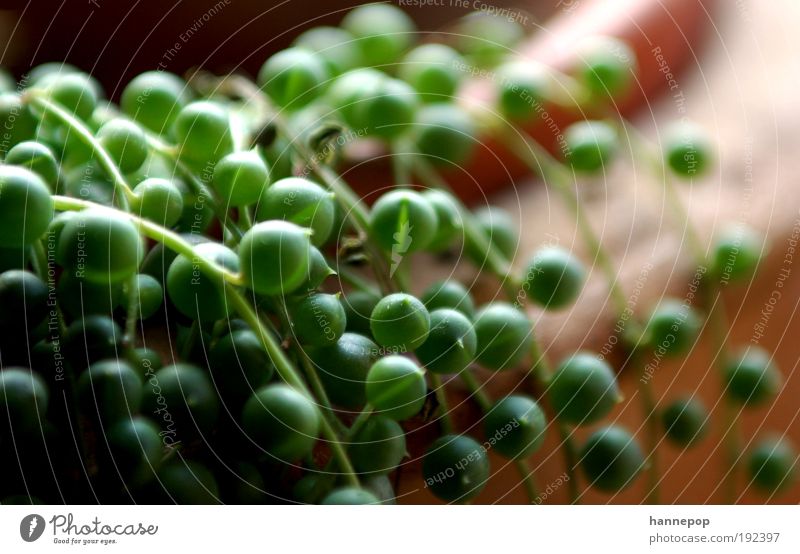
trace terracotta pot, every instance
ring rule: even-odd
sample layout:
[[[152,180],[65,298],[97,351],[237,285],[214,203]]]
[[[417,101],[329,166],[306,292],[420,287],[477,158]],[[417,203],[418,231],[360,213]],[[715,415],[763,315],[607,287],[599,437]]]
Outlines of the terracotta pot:
[[[576,65],[575,46],[584,38],[596,35],[607,35],[620,38],[630,45],[636,56],[639,68],[636,85],[614,108],[627,117],[658,95],[669,91],[669,80],[662,71],[660,60],[667,60],[671,71],[676,73],[697,62],[695,50],[710,22],[707,12],[714,8],[715,0],[574,0],[562,4],[566,9],[553,18],[521,48],[522,56],[542,61],[567,73]],[[506,186],[530,172],[501,146],[490,140],[481,146],[471,162],[462,171],[447,176],[453,186],[467,202],[485,201],[484,196]],[[553,151],[555,144],[553,130],[535,121],[526,129],[544,145]],[[492,91],[488,82],[474,82],[465,91],[471,101],[491,102]],[[563,129],[583,114],[568,112],[550,105],[548,111],[558,129]]]

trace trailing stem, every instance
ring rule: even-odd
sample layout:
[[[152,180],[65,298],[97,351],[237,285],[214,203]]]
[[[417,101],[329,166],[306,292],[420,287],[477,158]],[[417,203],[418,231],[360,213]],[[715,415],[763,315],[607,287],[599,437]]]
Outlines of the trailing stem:
[[[197,254],[191,245],[178,235],[169,230],[126,212],[119,211],[120,217],[128,218],[142,233],[172,250],[193,260],[197,265],[199,270],[208,275],[223,280],[227,301],[258,336],[264,348],[282,380],[309,398],[314,398],[303,379],[294,367],[275,338],[260,319],[255,309],[247,301],[237,287],[243,283],[240,275],[234,274]],[[334,427],[324,412],[320,421],[322,433],[328,442],[334,455],[337,459],[346,480],[353,486],[361,486],[345,449],[341,443]],[[59,210],[81,210],[97,205],[91,202],[60,196],[53,196],[55,207]]]

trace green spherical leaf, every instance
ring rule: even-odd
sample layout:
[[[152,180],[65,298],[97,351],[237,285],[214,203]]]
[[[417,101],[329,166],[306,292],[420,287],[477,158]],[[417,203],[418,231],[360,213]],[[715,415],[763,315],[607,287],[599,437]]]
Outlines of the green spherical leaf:
[[[429,202],[420,194],[410,190],[395,190],[381,196],[373,206],[370,215],[370,226],[374,234],[374,238],[383,249],[392,253],[392,259],[399,257],[400,261],[405,254],[425,249],[430,244],[436,233],[438,224],[436,212]]]
[[[661,419],[665,432],[666,437],[676,444],[683,446],[693,446],[707,435],[708,429],[709,415],[704,405],[698,400],[691,398],[681,398],[672,402],[661,411]]]
[[[508,260],[514,260],[519,242],[519,235],[518,228],[509,212],[496,206],[487,206],[474,211],[473,216],[476,225],[483,231],[490,245],[497,249]],[[487,263],[488,252],[482,252],[477,245],[469,242],[465,245],[466,254],[481,268]]]
[[[149,150],[146,136],[139,126],[127,120],[116,118],[104,124],[97,133],[98,140],[107,151],[123,173],[130,173],[139,169],[144,163],[148,156]]]
[[[330,105],[337,110],[349,127],[355,130],[366,129],[371,123],[364,119],[366,114],[360,107],[363,101],[374,96],[387,76],[379,71],[367,68],[360,68],[346,72],[335,80],[328,91],[325,98]]]
[[[333,491],[325,497],[321,503],[323,505],[356,505],[379,504],[379,500],[370,492],[360,488],[352,487],[344,487]]]
[[[133,284],[128,284],[125,288],[126,299],[129,304],[132,302],[136,307],[138,314],[138,318],[144,320],[154,315],[162,307],[164,296],[164,292],[159,281],[150,275],[142,274],[138,274],[135,278]]]
[[[112,359],[95,362],[80,377],[77,384],[78,398],[84,411],[85,415],[98,419],[105,424],[109,424],[127,418],[138,412],[142,398],[142,380],[138,373],[126,362]]]
[[[122,343],[123,333],[120,327],[110,317],[97,315],[90,315],[72,323],[67,329],[64,339],[64,350],[70,363],[77,368],[84,368],[97,361],[117,358],[122,349]]]
[[[462,313],[455,310],[445,308],[435,310],[430,313],[430,331],[424,343],[418,347],[415,353],[420,362],[430,371],[434,373],[458,373],[468,368],[474,360],[477,348],[477,338],[471,322]]]
[[[606,492],[618,492],[628,487],[636,478],[645,466],[644,454],[632,436],[622,428],[613,426],[600,429],[590,436],[580,451],[579,456],[581,465],[591,486]]]
[[[137,76],[130,81],[123,91],[120,102],[120,106],[125,114],[148,129],[157,133],[164,134],[170,130],[179,112],[188,103],[190,96],[190,90],[185,82],[178,76],[165,71],[148,71]]]
[[[298,287],[297,291],[304,293],[309,293],[317,290],[324,282],[327,278],[337,273],[329,266],[323,254],[316,247],[311,246],[309,252],[309,268],[304,282]]]
[[[370,337],[372,336],[371,325],[371,315],[375,307],[380,300],[379,296],[370,292],[360,291],[353,291],[344,296],[342,300],[345,310],[347,320],[346,325],[347,331]]]
[[[53,74],[39,81],[35,86],[44,89],[50,101],[57,103],[60,107],[84,122],[89,122],[97,104],[98,100],[96,87],[87,74],[77,73],[67,73]],[[45,121],[49,124],[54,123],[55,117],[45,110]]]
[[[114,467],[128,484],[135,486],[140,485],[154,475],[153,469],[159,464],[162,454],[163,446],[158,427],[149,420],[139,416],[131,418],[123,418],[108,429],[107,437],[110,456]]]
[[[586,425],[598,421],[607,415],[622,398],[614,373],[609,365],[592,353],[578,352],[562,362],[553,375],[548,388],[548,393],[554,409],[559,420],[579,425]]]
[[[310,228],[313,232],[311,239],[314,245],[319,246],[325,243],[332,233],[335,216],[335,210],[333,194],[307,179],[292,177],[279,180],[270,187],[264,190],[258,202],[256,216],[259,221],[272,220],[285,220],[303,227]]]
[[[373,3],[360,6],[347,13],[340,26],[356,38],[356,43],[361,52],[361,58],[366,65],[373,66],[380,66],[396,62],[413,41],[416,28],[412,20],[399,8],[386,3]]]
[[[310,453],[317,439],[320,425],[318,411],[314,404],[305,396],[285,384],[274,384],[260,389],[252,395],[245,405],[242,417],[242,426],[251,440],[270,455],[285,461],[292,461],[303,457]]]
[[[258,74],[258,84],[279,107],[295,110],[303,107],[316,98],[322,91],[322,87],[330,77],[323,57],[309,50],[301,48],[288,48],[272,55],[264,64]]]
[[[5,158],[5,163],[11,165],[21,166],[37,174],[47,185],[51,191],[55,191],[58,183],[59,173],[59,166],[53,151],[47,146],[39,142],[31,141],[25,141],[17,144],[10,149]]]
[[[161,354],[153,349],[144,347],[130,349],[126,354],[126,358],[132,367],[143,379],[147,379],[154,372],[162,368]]]
[[[2,126],[4,137],[7,142],[1,150],[8,151],[8,149],[21,142],[31,140],[36,137],[38,121],[27,104],[22,102],[21,96],[16,93],[4,92],[0,94],[0,126]]]
[[[330,75],[337,75],[354,68],[360,64],[360,52],[353,36],[345,30],[337,27],[319,26],[310,29],[300,34],[294,41],[294,46],[315,53],[325,62]]]
[[[795,470],[798,458],[797,452],[789,440],[779,436],[773,436],[760,439],[747,456],[747,469],[753,486],[763,492],[771,495],[785,490],[793,484],[795,477]]]
[[[705,131],[695,124],[687,121],[683,121],[670,126],[664,133],[664,154],[667,164],[677,176],[688,179],[700,176],[709,169],[713,160],[713,147]]]
[[[664,299],[652,313],[646,325],[646,335],[648,343],[657,354],[670,357],[680,355],[689,351],[698,339],[702,323],[700,317],[694,309],[684,302],[674,299]]]
[[[48,285],[33,273],[21,270],[10,270],[0,274],[0,326],[0,330],[5,333],[14,332],[20,329],[31,330],[41,324],[50,313]]]
[[[515,47],[525,36],[525,30],[517,19],[500,13],[495,13],[484,10],[479,10],[468,14],[459,21],[454,31],[457,48],[474,64],[480,67],[493,67],[515,52]],[[465,71],[472,69],[468,67]]]
[[[545,66],[536,62],[526,60],[506,63],[497,70],[499,82],[497,86],[498,103],[500,111],[504,116],[513,122],[523,122],[531,120],[542,111],[542,104],[546,101],[550,84],[550,76]]]
[[[725,391],[730,398],[746,406],[753,406],[762,404],[777,394],[782,384],[782,377],[780,372],[773,362],[770,354],[762,348],[755,346],[750,346],[735,355],[726,365],[723,376],[726,387]]]
[[[144,180],[137,185],[134,190],[136,197],[132,204],[133,212],[142,217],[165,227],[172,227],[179,221],[184,211],[184,198],[180,190],[172,181],[163,178],[153,177]]]
[[[582,83],[593,96],[600,98],[618,98],[629,90],[635,78],[637,69],[637,62],[635,54],[627,44],[615,38],[606,36],[598,36],[586,39],[579,44],[577,54],[580,66],[579,77]]]
[[[421,45],[409,51],[403,59],[398,72],[400,77],[411,85],[419,93],[422,100],[428,102],[444,102],[452,100],[460,83],[464,76],[460,66],[466,64],[457,51],[443,44],[430,43]]]
[[[357,121],[363,121],[369,123],[364,129],[370,134],[388,140],[393,139],[405,133],[414,121],[418,103],[417,92],[405,82],[387,77],[379,81],[375,87],[364,90],[354,98],[355,104],[352,109],[356,112],[355,117]]]
[[[309,352],[311,358],[315,365],[320,378],[330,399],[333,403],[349,409],[358,409],[366,403],[366,393],[365,384],[369,370],[382,353],[382,349],[366,336],[348,332],[343,334],[335,344],[314,349]]]
[[[418,110],[413,133],[419,152],[423,155],[428,157],[431,162],[440,165],[461,165],[469,159],[477,143],[475,138],[476,130],[475,125],[469,115],[461,109],[453,105],[438,103],[425,106]]]
[[[530,349],[530,345],[533,338],[532,323],[526,314],[509,304],[501,302],[496,302],[482,308],[476,316],[474,326],[478,343],[476,358],[480,364],[490,369],[503,370],[511,368],[519,364]]]
[[[763,256],[767,254],[763,237],[747,226],[740,225],[735,227],[727,228],[716,238],[713,249],[711,263],[711,271],[721,281],[746,282],[754,277]]]
[[[460,283],[456,281],[449,280],[435,283],[426,289],[420,298],[429,311],[445,308],[449,308],[460,311],[470,320],[474,319],[475,315],[475,306],[468,290]]]
[[[402,352],[414,350],[423,344],[427,338],[431,324],[430,314],[421,301],[411,295],[403,293],[394,293],[383,298],[377,303],[371,315],[371,324],[372,335],[379,344],[388,348],[397,349]]]
[[[201,321],[213,321],[226,317],[231,309],[226,298],[223,278],[219,276],[212,276],[202,271],[196,260],[180,255],[172,263],[167,274],[166,289],[170,299],[177,309],[186,316]],[[235,273],[239,270],[239,259],[233,251],[223,245],[215,243],[203,243],[193,247],[197,256],[217,264]]]
[[[366,392],[367,400],[379,414],[400,421],[408,419],[419,413],[425,401],[427,390],[424,373],[414,362],[407,358],[396,355],[390,355],[379,360],[370,368],[366,381]]]
[[[617,150],[617,137],[615,129],[610,125],[602,121],[582,121],[572,124],[565,132],[564,137],[567,145],[566,160],[576,171],[588,173],[606,171]]]
[[[346,326],[346,314],[338,295],[317,293],[310,294],[290,303],[288,310],[290,316],[293,334],[299,344],[307,346],[321,346],[334,343],[344,334]]]
[[[400,463],[406,454],[406,443],[404,431],[396,421],[384,416],[376,415],[371,417],[355,435],[348,449],[354,466],[359,473],[368,474],[384,474],[393,471]]]
[[[130,220],[122,217],[113,211],[102,208],[90,208],[78,213],[78,215],[66,222],[59,238],[56,255],[57,261],[67,270],[72,272],[75,276],[97,284],[118,283],[135,275],[143,255],[143,245],[136,228]]]
[[[218,340],[211,348],[209,354],[209,365],[212,371],[214,385],[219,391],[222,398],[228,401],[243,401],[255,391],[266,385],[270,380],[274,372],[274,367],[258,336],[252,331],[248,329],[234,331]]]
[[[582,263],[570,253],[562,248],[554,247],[547,247],[539,250],[535,253],[526,270],[523,288],[539,305],[549,309],[556,309],[563,308],[573,303],[580,294],[586,281],[586,271]]]
[[[161,368],[146,380],[143,390],[142,411],[160,422],[166,434],[177,435],[178,438],[197,433],[204,437],[211,433],[217,421],[219,409],[219,400],[215,389],[206,372],[193,365],[185,363],[179,363]]]
[[[269,186],[270,174],[267,164],[256,151],[242,151],[228,154],[217,163],[213,172],[212,186],[218,194],[224,206],[229,207],[239,207],[248,206],[257,202],[260,196]]]
[[[202,167],[206,164],[214,164],[234,149],[233,140],[228,111],[219,104],[209,101],[195,101],[182,108],[175,118],[171,131],[177,140],[179,156],[197,167]]]
[[[422,195],[434,209],[437,217],[437,225],[435,234],[427,247],[428,251],[438,252],[446,250],[458,242],[463,235],[463,223],[458,203],[449,193],[434,189],[423,191]]]
[[[259,294],[270,295],[288,294],[299,288],[305,280],[308,274],[310,261],[310,231],[292,223],[279,220],[271,220],[258,223],[245,233],[241,240],[239,248],[239,257],[242,273],[248,286]]]
[[[484,446],[469,437],[461,435],[445,435],[433,442],[424,455],[422,469],[426,487],[437,497],[448,502],[465,502],[477,496],[485,486],[490,474],[489,459]]]
[[[219,487],[213,474],[206,466],[194,461],[179,458],[164,465],[158,470],[157,479],[153,485],[160,488],[160,492],[165,498],[165,503],[173,503],[179,505],[206,505],[219,503]]]
[[[486,416],[484,423],[484,432],[487,441],[498,452],[509,459],[525,458],[537,451],[543,445],[547,424],[545,414],[539,406],[533,399],[520,395],[510,395],[496,402]]]
[[[38,375],[27,369],[10,367],[0,371],[0,410],[3,415],[4,427],[7,422],[11,431],[16,434],[33,433],[41,433],[41,428],[47,409],[49,397],[48,389],[45,383]]]
[[[0,248],[20,248],[28,245],[39,239],[46,230],[53,217],[54,205],[49,189],[39,176],[26,168],[0,164]]]

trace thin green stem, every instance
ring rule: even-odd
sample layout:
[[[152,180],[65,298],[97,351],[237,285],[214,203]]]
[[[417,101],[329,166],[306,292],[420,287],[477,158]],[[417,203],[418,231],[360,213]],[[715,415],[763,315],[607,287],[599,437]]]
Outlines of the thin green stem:
[[[663,192],[666,200],[675,217],[684,227],[685,237],[692,255],[699,261],[705,260],[706,252],[701,240],[690,220],[689,213],[680,196],[663,157],[655,146],[636,127],[620,116],[619,120],[620,128],[627,138],[630,145],[648,164],[652,173],[663,185]]]
[[[460,372],[459,376],[470,391],[475,401],[479,406],[484,415],[488,414],[492,409],[493,405],[491,400],[473,374],[468,369]],[[535,477],[535,472],[530,469],[524,459],[515,459],[514,465],[520,476],[526,494],[530,503],[535,503],[538,497],[537,488]]]
[[[182,360],[187,360],[189,359],[201,332],[199,322],[195,320],[192,323],[189,330],[189,334],[186,339],[180,351],[179,355]]]
[[[306,169],[313,173],[335,194],[335,198],[358,233],[363,238],[365,247],[370,256],[376,279],[385,294],[394,291],[385,254],[369,237],[370,224],[369,219],[369,210],[362,200],[340,176],[324,163],[325,162],[300,140],[291,140],[290,146],[306,165]],[[253,103],[261,117],[257,117],[254,127],[259,128],[268,123],[273,124],[278,133],[286,137],[296,137],[298,133],[293,133],[290,124],[280,115],[264,92],[250,81],[239,76],[231,75],[217,78],[207,74],[200,74],[194,79],[200,87],[210,87],[219,92],[230,92]]]
[[[658,445],[662,435],[658,417],[658,407],[649,378],[645,372],[645,365],[641,361],[640,356],[641,352],[639,348],[634,348],[628,360],[631,365],[641,369],[637,381],[637,388],[640,396],[643,411],[646,440],[646,457],[645,464],[647,468],[647,479],[648,485],[645,500],[648,504],[659,504],[660,498],[659,488],[660,478]]]
[[[532,366],[529,373],[534,379],[536,384],[543,389],[548,386],[552,373],[550,366],[543,353],[538,341],[534,336],[529,349]]]
[[[134,275],[129,279],[128,286],[128,302],[123,342],[131,347],[135,346],[136,338],[136,325],[138,321],[140,304],[138,285],[138,276]]]
[[[577,449],[573,439],[570,427],[565,423],[558,421],[558,414],[552,409],[561,440],[561,447],[568,479],[571,504],[579,504],[579,495],[576,471],[577,465]],[[532,366],[529,375],[533,377],[536,384],[543,393],[543,399],[548,399],[546,395],[553,373],[549,363],[541,349],[538,341],[535,336],[531,342],[530,353]]]
[[[312,391],[316,396],[316,400],[322,408],[322,413],[323,417],[327,417],[332,425],[340,436],[346,436],[347,429],[337,417],[334,409],[326,392],[315,365],[300,344],[293,338],[288,330],[292,329],[291,318],[284,298],[276,299],[274,308],[279,317],[281,325],[287,330],[287,336],[285,339],[292,347],[304,371],[306,379],[310,385]]]
[[[592,256],[605,276],[615,311],[619,317],[626,313],[628,302],[620,284],[610,256],[603,246],[599,238],[592,228],[584,212],[579,196],[575,191],[570,173],[541,146],[532,139],[522,134],[511,133],[505,136],[507,145],[534,171],[542,174],[552,185],[561,196],[575,218],[580,233]],[[649,484],[646,501],[651,504],[659,503],[659,468],[657,447],[661,433],[657,418],[657,405],[650,381],[640,379],[638,387],[645,416],[645,424],[648,430],[648,450],[647,457],[649,464],[648,478]],[[636,361],[632,365],[640,364],[637,353],[636,346],[643,331],[643,325],[635,318],[626,318],[626,328],[622,339],[629,345],[633,346],[629,362]],[[562,437],[568,437],[568,434],[562,433]]]
[[[396,186],[408,186],[411,182],[411,174],[408,162],[405,158],[405,154],[399,153],[397,152],[398,148],[393,148],[392,165],[394,179]]]
[[[277,342],[261,320],[255,310],[246,300],[235,286],[243,284],[241,277],[196,254],[192,246],[176,234],[153,223],[124,212],[118,212],[120,216],[129,218],[139,229],[144,234],[178,253],[192,259],[200,271],[212,277],[219,278],[223,281],[227,300],[234,309],[259,337],[262,344],[282,380],[313,401],[314,397]],[[346,479],[353,486],[360,486],[359,482],[348,456],[328,418],[323,415],[320,419],[321,430],[338,460]],[[54,196],[55,207],[59,210],[82,210],[94,205],[90,202],[61,196]]]
[[[366,404],[362,410],[353,421],[345,436],[348,441],[352,441],[354,438],[372,415],[374,409],[370,404]]]
[[[440,376],[431,372],[427,372],[439,406],[439,416],[442,428],[445,434],[453,434],[454,428],[450,414],[449,404],[446,392]]]
[[[34,271],[43,281],[47,282],[48,278],[47,274],[48,268],[47,257],[44,245],[42,240],[37,240],[32,244],[33,256],[31,260]]]
[[[352,422],[349,428],[346,428],[343,434],[345,445],[350,446],[358,432],[359,432],[374,413],[373,407],[368,403],[367,403]],[[329,479],[334,476],[333,471],[335,460],[331,458],[322,470],[325,479]]]
[[[726,397],[723,400],[723,436],[722,440],[726,462],[727,470],[723,478],[722,489],[722,495],[725,502],[729,504],[735,503],[737,489],[741,436],[741,431],[739,423],[739,411],[736,405]],[[708,321],[713,342],[712,352],[717,359],[717,366],[722,369],[726,367],[729,362],[729,352],[727,341],[728,320],[722,298],[717,285],[709,287],[718,294],[712,299],[711,295],[707,298],[708,310]]]
[[[344,266],[340,266],[337,271],[337,273],[343,281],[347,283],[355,289],[372,294],[377,297],[381,296],[380,291],[374,287],[367,281],[355,272]]]
[[[250,229],[253,225],[253,218],[250,212],[249,207],[245,206],[239,207],[239,226],[242,230],[246,231]]]
[[[662,180],[665,197],[675,217],[684,227],[684,234],[696,264],[700,266],[706,263],[706,250],[689,216],[689,212],[682,200],[663,158],[658,152],[657,148],[632,125],[627,122],[624,118],[620,118],[620,125],[633,146],[647,158],[655,175]],[[725,502],[734,503],[736,498],[739,448],[741,437],[738,420],[738,412],[730,401],[725,401],[723,419],[724,436],[723,441],[728,470],[724,476],[722,489]],[[709,279],[706,284],[707,318],[714,342],[714,353],[719,370],[724,372],[729,356],[729,351],[726,338],[729,325],[718,283],[715,279]]]
[[[657,148],[632,125],[623,118],[620,118],[620,126],[629,139],[632,146],[648,159],[654,173],[662,182],[666,200],[678,221],[684,225],[684,235],[697,265],[701,266],[706,263],[706,250],[696,228],[691,223],[689,212],[680,195],[663,157],[659,153]],[[731,402],[724,400],[723,427],[724,432],[723,441],[727,468],[722,485],[723,497],[727,503],[734,503],[736,499],[739,447],[741,436],[736,408]],[[706,283],[707,318],[714,343],[714,353],[719,371],[724,371],[729,359],[729,349],[727,343],[727,330],[730,326],[725,310],[718,281],[711,278]]]
[[[459,373],[459,376],[469,389],[475,401],[484,413],[488,413],[492,407],[492,401],[470,370],[467,369]]]
[[[170,249],[192,260],[197,264],[200,271],[208,272],[213,275],[220,275],[227,282],[237,285],[244,285],[242,275],[235,274],[196,253],[193,246],[179,235],[152,222],[129,213],[117,210],[116,213],[122,218],[128,218],[138,229],[144,235],[163,244]],[[78,211],[99,205],[89,201],[57,195],[53,196],[55,208],[61,211]]]
[[[313,396],[302,379],[293,366],[280,346],[258,316],[254,308],[249,304],[241,293],[230,283],[226,282],[225,286],[226,296],[231,306],[259,337],[261,342],[281,379],[316,403]],[[358,478],[347,453],[330,421],[323,413],[320,419],[320,425],[322,432],[329,444],[333,454],[337,459],[345,478],[351,486],[360,487]]]
[[[90,148],[97,159],[98,163],[108,174],[111,178],[116,192],[115,196],[121,208],[125,210],[129,210],[129,204],[137,198],[119,168],[110,155],[85,124],[58,104],[37,93],[29,92],[24,96],[25,100],[41,109],[46,113],[54,116],[78,136],[80,141]]]
[[[512,301],[519,301],[521,285],[517,279],[513,278],[510,264],[477,225],[471,213],[456,198],[455,202],[461,213],[467,245],[475,248],[479,251],[486,253],[486,262],[489,269],[503,284],[506,293]],[[419,176],[425,181],[428,186],[452,193],[449,187],[424,158],[418,156],[414,168]],[[549,379],[551,372],[546,359],[541,352],[535,336],[531,342],[532,355],[534,364],[532,371],[545,384]],[[570,478],[571,487],[576,487],[574,455],[575,448],[571,436],[567,433],[562,441],[564,456],[567,461],[567,472]],[[491,401],[477,385],[477,381],[467,370],[460,375],[473,392],[476,400],[485,412],[491,408]],[[577,491],[573,496],[573,501],[577,501]],[[567,451],[572,449],[572,455]]]
[[[193,170],[180,159],[177,149],[165,143],[158,137],[149,131],[143,130],[150,148],[173,164],[179,175],[184,178],[185,182],[197,200],[197,203],[209,205],[216,218],[232,236],[234,246],[239,241],[243,233],[226,211],[222,207],[219,200],[210,188],[195,174]]]
[[[306,147],[296,141],[292,141],[293,146],[306,163],[310,165],[314,172],[335,195],[336,199],[353,224],[357,231],[364,241],[364,246],[370,257],[376,278],[384,293],[393,292],[394,288],[389,275],[389,269],[385,253],[369,239],[369,231],[371,227],[369,221],[369,212],[360,199],[343,179],[327,166],[319,163]],[[277,118],[276,125],[280,132],[287,133],[289,129]]]
[[[517,130],[502,135],[506,144],[515,154],[522,161],[534,172],[542,175],[545,179],[562,197],[563,202],[571,212],[575,220],[582,238],[589,250],[590,255],[602,271],[607,281],[615,312],[620,315],[627,309],[627,299],[619,283],[618,277],[610,256],[604,247],[585,214],[582,203],[573,185],[571,173],[556,160],[550,153],[534,140]]]
[[[736,406],[729,399],[723,399],[724,419],[724,430],[723,443],[726,459],[727,471],[723,478],[722,492],[724,501],[728,504],[732,504],[736,503],[739,466],[738,462],[740,453],[740,441],[741,431],[738,418],[739,412]]]
[[[521,284],[513,275],[513,269],[509,261],[491,242],[486,234],[481,230],[472,214],[455,196],[447,183],[436,172],[429,162],[421,156],[417,156],[414,161],[414,171],[427,186],[450,193],[459,211],[463,227],[465,242],[468,250],[473,249],[485,256],[484,262],[489,272],[499,279],[509,297],[514,298],[518,295]]]
[[[324,386],[314,365],[308,356],[300,347],[295,349],[299,358],[312,391],[316,397],[317,402],[322,406],[323,415],[328,418],[331,424],[340,436],[346,436],[347,429],[336,416],[335,411],[325,390]]]
[[[578,451],[572,436],[572,429],[566,424],[560,422],[557,426],[563,447],[563,451],[565,458],[565,465],[567,469],[568,481],[568,492],[571,504],[580,504],[580,492],[578,488],[576,469],[578,466]]]
[[[524,458],[518,458],[513,461],[518,472],[522,477],[522,482],[527,496],[531,503],[536,503],[539,498],[538,487],[535,478],[535,472],[531,470],[527,462]]]

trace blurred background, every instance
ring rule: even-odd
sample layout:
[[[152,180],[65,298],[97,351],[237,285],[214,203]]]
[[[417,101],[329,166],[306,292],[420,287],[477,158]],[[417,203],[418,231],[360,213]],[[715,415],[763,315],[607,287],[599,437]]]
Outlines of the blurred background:
[[[269,54],[286,47],[304,30],[318,25],[337,25],[348,9],[365,2],[346,0],[301,1],[297,0],[182,0],[177,1],[141,0],[118,1],[106,0],[23,1],[0,1],[1,36],[5,43],[1,64],[20,74],[33,65],[51,61],[67,61],[91,73],[103,83],[113,97],[119,83],[124,83],[137,74],[164,63],[164,69],[180,74],[199,65],[218,74],[240,69],[254,75]],[[471,0],[459,3],[455,0],[401,0],[395,2],[414,18],[421,30],[433,31],[474,10]],[[546,19],[563,0],[537,0],[529,2],[510,0],[477,3],[493,9],[515,8],[532,24]]]
[[[407,10],[422,30],[434,32],[481,6],[515,9],[532,39],[523,50],[557,65],[567,65],[575,36],[599,31],[615,33],[634,44],[642,74],[629,102],[620,105],[656,143],[660,128],[675,119],[690,118],[705,126],[718,142],[717,166],[710,177],[682,191],[694,222],[707,242],[730,223],[744,223],[765,233],[770,254],[755,281],[726,290],[725,303],[734,325],[728,337],[733,345],[751,344],[792,248],[791,236],[800,229],[800,202],[796,187],[800,172],[800,110],[797,103],[800,5],[790,0],[740,0],[719,3],[697,0],[548,0],[506,1],[409,0],[393,2]],[[361,3],[346,0],[261,2],[240,0],[140,1],[79,0],[0,2],[0,41],[3,45],[1,64],[19,76],[34,64],[63,60],[93,74],[103,83],[110,97],[117,97],[124,83],[139,72],[159,67],[179,74],[199,66],[215,72],[243,71],[254,75],[269,54],[289,45],[300,32],[312,26],[337,23],[349,7]],[[657,186],[645,186],[648,178],[644,166],[630,156],[601,181],[587,183],[585,195],[591,222],[615,257],[623,287],[629,292],[640,286],[639,308],[646,310],[666,294],[684,295],[693,270],[684,243],[684,230],[672,220]],[[800,271],[789,262],[789,278],[757,342],[775,353],[786,383],[775,404],[742,413],[746,449],[756,438],[773,431],[785,434],[800,446],[800,426],[797,422],[800,381],[794,374],[800,359],[798,304],[800,300]],[[486,199],[514,213],[520,229],[519,251],[524,254],[556,236],[561,245],[583,254],[583,247],[571,216],[529,175],[509,180],[505,173],[490,180],[497,168],[488,163],[477,181],[493,194]],[[536,326],[553,360],[579,348],[600,349],[614,324],[600,271],[593,270],[589,284],[574,309],[555,315],[537,314]],[[720,441],[723,429],[715,428],[701,447],[687,452],[662,443],[663,501],[700,504],[717,500],[723,465]],[[665,401],[695,391],[716,417],[721,409],[719,381],[713,368],[713,354],[703,341],[687,359],[663,365],[654,379],[658,399]],[[525,502],[515,471],[510,465],[499,471],[477,502]],[[621,375],[626,398],[611,418],[640,434],[642,418],[636,390],[636,375]],[[542,489],[557,481],[562,472],[554,436],[534,461]],[[432,501],[413,469],[403,473],[399,493],[412,503]],[[614,498],[591,491],[583,499],[588,502],[640,502],[642,482]],[[493,394],[506,393],[519,385],[519,375],[484,375]],[[426,283],[451,269],[432,262],[423,269]],[[797,484],[770,502],[800,502],[800,488]],[[740,482],[741,502],[765,502]],[[566,501],[566,487],[556,487],[546,503]],[[671,81],[655,51],[663,53]],[[492,285],[484,282],[484,296],[492,297]],[[493,468],[504,468],[500,458],[493,458]],[[649,268],[642,284],[643,268]]]

